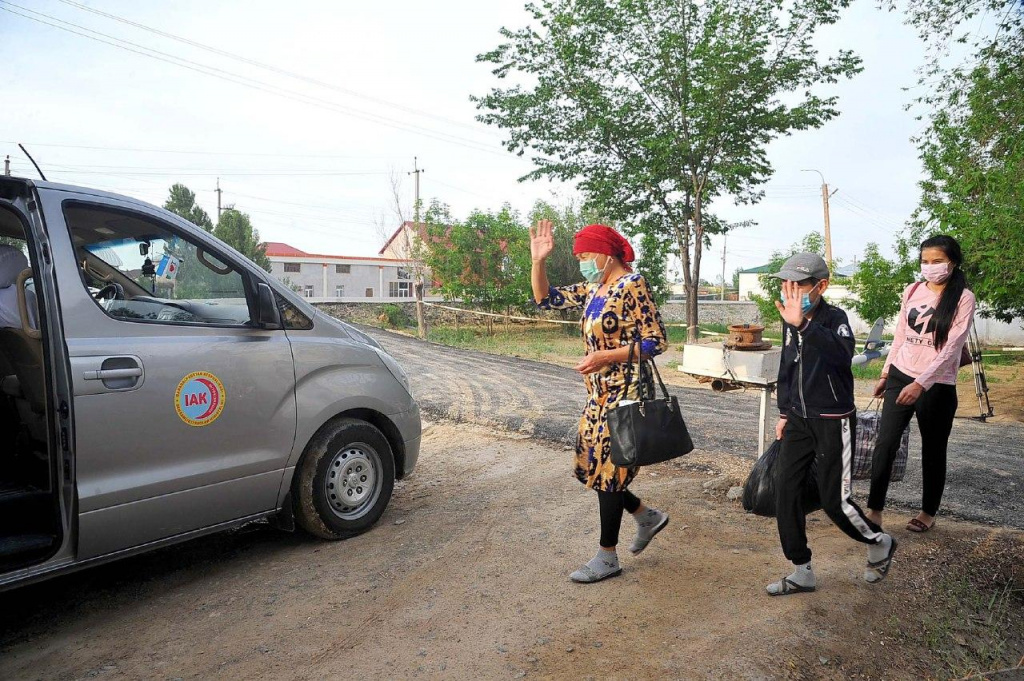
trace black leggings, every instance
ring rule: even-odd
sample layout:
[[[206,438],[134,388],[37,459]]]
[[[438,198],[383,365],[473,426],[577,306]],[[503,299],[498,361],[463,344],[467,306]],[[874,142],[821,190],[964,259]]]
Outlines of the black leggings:
[[[641,503],[640,499],[627,490],[619,492],[609,492],[597,490],[600,510],[601,528],[600,546],[609,549],[615,547],[618,542],[619,532],[624,510],[633,513],[640,507]]]
[[[921,395],[914,405],[898,405],[896,400],[903,388],[913,382],[913,378],[891,365],[885,390],[881,420],[872,462],[872,476],[868,508],[878,511],[884,510],[893,465],[902,435],[912,416],[916,415],[921,436],[922,475],[923,481],[922,512],[934,517],[939,509],[945,485],[948,440],[958,403],[956,386],[936,383]]]

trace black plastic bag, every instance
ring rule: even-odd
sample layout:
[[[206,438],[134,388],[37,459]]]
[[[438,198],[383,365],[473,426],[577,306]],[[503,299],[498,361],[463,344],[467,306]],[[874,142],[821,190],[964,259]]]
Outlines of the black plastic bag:
[[[752,470],[744,486],[742,505],[745,510],[761,516],[776,517],[776,487],[775,462],[781,450],[781,440],[776,440],[758,460]],[[803,491],[803,509],[805,514],[809,514],[822,508],[817,481],[817,464],[813,461],[809,468]]]

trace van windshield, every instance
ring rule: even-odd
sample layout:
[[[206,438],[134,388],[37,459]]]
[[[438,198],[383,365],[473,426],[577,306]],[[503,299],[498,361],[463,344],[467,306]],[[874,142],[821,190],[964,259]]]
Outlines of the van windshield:
[[[90,205],[73,203],[65,207],[65,214],[78,257],[83,280],[91,295],[110,316],[130,320],[241,325],[250,323],[252,316],[247,302],[244,278],[242,274],[204,249],[201,243],[178,233],[154,218]]]
[[[149,293],[172,299],[184,299],[200,297],[244,298],[244,294],[237,286],[237,281],[222,275],[230,272],[230,268],[221,262],[214,255],[200,251],[178,237],[169,238],[119,239],[85,245],[84,250],[110,267],[136,283]]]

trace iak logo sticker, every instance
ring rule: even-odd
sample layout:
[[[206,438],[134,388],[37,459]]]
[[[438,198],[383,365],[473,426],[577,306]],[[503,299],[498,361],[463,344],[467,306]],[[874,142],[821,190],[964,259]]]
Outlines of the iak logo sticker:
[[[226,399],[226,392],[222,383],[215,375],[205,371],[198,371],[186,375],[178,385],[175,395],[175,407],[178,415],[187,425],[199,427],[208,425],[216,420],[221,414],[224,408]]]

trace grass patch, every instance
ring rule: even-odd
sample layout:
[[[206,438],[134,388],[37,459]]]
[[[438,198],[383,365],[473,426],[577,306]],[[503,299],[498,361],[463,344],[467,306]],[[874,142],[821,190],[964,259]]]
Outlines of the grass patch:
[[[943,579],[938,588],[939,599],[945,607],[940,614],[927,615],[923,618],[924,632],[922,643],[936,653],[952,677],[962,678],[985,671],[1008,667],[1018,660],[1018,652],[1008,639],[1006,629],[1012,625],[1011,613],[1021,607],[1021,595],[1024,589],[1016,588],[1009,582],[992,590],[979,588],[966,576],[961,574]]]
[[[688,329],[684,327],[670,326],[666,328],[668,341],[670,344],[685,343],[687,338]]]
[[[1024,652],[1024,588],[1021,565],[1024,560],[1024,544],[1018,532],[989,531],[983,537],[950,536],[936,548],[908,547],[911,558],[904,556],[904,561],[914,560],[915,568],[911,583],[906,585],[906,601],[896,607],[885,623],[901,647],[923,652],[937,678],[965,678],[988,671],[1007,669],[1019,663]]]
[[[706,324],[700,324],[699,328],[703,332],[715,333],[728,335],[729,333],[728,325],[719,323],[708,323]]]
[[[1018,353],[1010,353],[990,352],[982,350],[982,359],[985,366],[1020,366],[1024,367],[1024,352]]]
[[[531,358],[539,358],[546,355],[559,354],[574,357],[580,355],[580,341],[578,335],[569,336],[559,327],[537,328],[513,327],[507,331],[498,325],[492,334],[488,334],[486,327],[472,327],[460,326],[460,328],[432,326],[428,332],[428,340],[449,346],[475,350],[497,354]]]
[[[877,380],[880,378],[882,369],[884,365],[884,360],[880,359],[876,359],[866,364],[855,365],[851,368],[855,379],[870,380]]]

